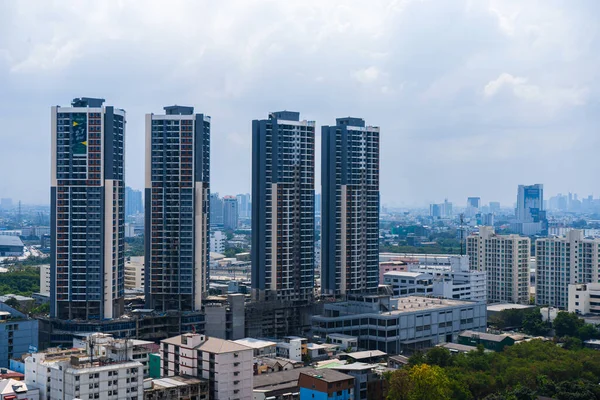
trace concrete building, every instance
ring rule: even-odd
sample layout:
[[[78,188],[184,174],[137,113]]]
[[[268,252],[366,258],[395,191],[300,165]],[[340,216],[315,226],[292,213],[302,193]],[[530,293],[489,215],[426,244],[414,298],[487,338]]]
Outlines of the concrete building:
[[[294,361],[302,361],[302,357],[307,353],[307,347],[308,341],[306,338],[302,338],[294,336],[290,336],[283,338],[283,341],[276,344],[276,356]]]
[[[326,342],[339,345],[341,350],[345,350],[349,349],[354,350],[358,348],[358,338],[355,336],[333,333],[332,334],[328,334],[326,338]]]
[[[430,216],[437,219],[442,218],[442,219],[447,218],[451,218],[453,214],[452,203],[445,199],[444,203],[436,204],[430,204]]]
[[[299,112],[282,111],[270,113],[268,119],[253,121],[252,128],[253,139],[252,190],[252,286],[253,298],[258,300],[307,301],[314,297],[314,256],[313,252],[315,235],[314,206],[315,152],[315,121],[301,121]]]
[[[50,265],[48,264],[43,264],[39,266],[40,270],[40,293],[49,295],[50,293],[51,279],[51,272]]]
[[[142,193],[140,190],[136,190],[130,187],[126,187],[125,194],[125,204],[126,216],[135,215],[140,214],[144,212],[144,207],[142,199]]]
[[[427,273],[403,271],[392,271],[384,274],[384,279],[383,284],[392,287],[394,297],[395,296],[407,296],[412,295],[433,296],[433,276]]]
[[[210,233],[210,243],[209,248],[211,253],[223,253],[225,249],[226,235],[221,231],[214,231]]]
[[[245,337],[245,295],[238,293],[232,293],[225,296],[208,296],[204,304],[204,310],[206,323],[204,332],[207,336],[229,340],[236,340]]]
[[[431,295],[438,297],[466,300],[487,301],[487,285],[486,272],[474,270],[470,270],[469,261],[468,256],[448,256],[449,265],[442,265],[435,263],[430,265],[425,261],[419,264],[408,264],[408,270],[413,273],[419,273],[431,275]]]
[[[582,315],[586,315],[593,314],[600,315],[600,283],[589,283],[585,284],[570,284],[568,287],[568,312],[573,312]]]
[[[518,185],[518,192],[516,214],[518,232],[525,235],[531,235],[540,233],[543,228],[543,220],[545,219],[543,193],[543,185],[542,184],[528,185]]]
[[[354,378],[346,374],[333,370],[322,369],[324,370],[309,370],[301,372],[299,376],[298,384],[300,391],[300,400],[354,400]]]
[[[211,118],[203,114],[194,114],[193,107],[167,106],[164,115],[146,114],[146,200],[145,249],[146,258],[145,293],[147,307],[161,311],[174,310],[188,311],[201,309],[203,296],[207,293],[208,281],[209,247],[210,141]]]
[[[223,199],[223,225],[225,229],[234,230],[238,229],[238,202],[236,197],[230,196],[225,196]]]
[[[209,400],[208,381],[197,377],[177,376],[155,379],[144,382],[144,400],[196,400]]]
[[[332,365],[323,367],[330,369],[346,374],[354,378],[354,399],[358,400],[381,399],[385,399],[384,384],[384,378],[374,370],[380,365],[360,362],[353,362],[340,365],[336,363],[332,363]],[[317,368],[318,372],[322,370],[321,368]]]
[[[17,236],[0,235],[0,257],[18,257],[23,256],[24,252],[24,245],[20,238]]]
[[[39,400],[39,390],[35,388],[29,388],[25,382],[13,379],[7,378],[9,379],[0,379],[0,400]]]
[[[50,315],[62,319],[107,319],[119,317],[124,311],[124,240],[125,204],[124,163],[125,111],[104,105],[104,99],[84,98],[73,99],[70,107],[52,106],[51,183],[51,291]]]
[[[362,349],[383,351],[389,354],[397,354],[401,352],[431,347],[439,343],[454,341],[461,331],[468,329],[486,331],[486,310],[485,303],[445,299],[440,299],[412,296],[401,298],[392,298],[388,295],[349,296],[346,302],[325,304],[323,315],[313,316],[313,334],[324,339],[331,333],[340,333],[358,337],[358,347]]]
[[[536,305],[547,305],[563,309],[567,309],[569,302],[569,285],[579,283],[599,283],[600,251],[599,253],[600,239],[586,239],[581,230],[571,230],[563,237],[549,237],[536,240],[536,277],[535,281],[536,289]]]
[[[379,240],[379,148],[380,128],[366,125],[364,119],[348,117],[336,119],[336,126],[322,126],[322,198],[323,210],[321,244],[321,291],[324,295],[342,296],[348,293],[376,292],[379,283],[378,262]]]
[[[475,347],[481,343],[485,349],[495,351],[502,351],[505,347],[514,345],[515,341],[514,339],[507,335],[503,335],[491,334],[483,332],[467,330],[461,333],[458,338],[458,343],[463,345]]]
[[[31,318],[24,314],[3,303],[0,303],[0,367],[7,368],[10,366],[10,359],[14,358],[18,358],[32,350],[37,350],[39,333],[38,328],[38,320]]]
[[[145,276],[145,267],[144,265],[145,261],[144,256],[136,256],[128,258],[130,259],[125,262],[125,289],[130,290],[140,289],[144,290]]]
[[[485,271],[487,276],[487,299],[488,303],[509,302],[523,304],[529,304],[529,274],[528,265],[531,251],[530,238],[514,235],[497,235],[492,227],[480,226],[478,234],[474,234],[467,237],[467,251],[471,270]]]
[[[127,400],[138,399],[143,400],[143,368],[140,362],[126,360],[107,363],[100,359],[91,358],[84,349],[70,349],[66,350],[50,349],[43,353],[34,353],[25,359],[25,381],[28,386],[40,390],[40,399],[106,399],[111,398]]]
[[[253,384],[253,349],[227,340],[212,338],[198,334],[185,334],[161,341],[161,346],[163,377],[168,377],[180,375],[185,375],[204,378],[209,380],[209,398],[216,400],[251,400]]]

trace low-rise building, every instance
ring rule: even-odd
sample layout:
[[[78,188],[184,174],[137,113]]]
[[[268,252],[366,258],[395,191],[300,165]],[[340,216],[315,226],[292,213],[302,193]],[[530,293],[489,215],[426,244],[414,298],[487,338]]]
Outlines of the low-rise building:
[[[72,349],[66,350],[50,349],[43,353],[35,353],[25,359],[25,383],[30,387],[39,389],[41,399],[103,399],[114,398],[118,399],[139,400],[143,399],[143,365],[136,361],[119,361],[90,357],[84,349]]]
[[[14,358],[18,358],[27,353],[37,349],[38,345],[38,320],[31,318],[0,301],[0,367],[8,368],[10,365],[10,359]]]
[[[600,316],[600,283],[588,283],[586,284],[572,284],[568,286],[568,312],[573,312],[582,315],[595,314]]]
[[[294,336],[287,336],[289,337],[284,337],[282,342],[277,343],[276,348],[276,353],[277,357],[281,357],[295,361],[302,361],[303,355],[307,354],[307,347],[308,341],[306,338],[302,338]]]
[[[461,333],[458,338],[458,343],[464,345],[477,347],[477,345],[482,344],[485,349],[496,351],[502,351],[505,347],[514,345],[515,341],[512,337],[505,335],[490,334],[488,333],[477,331],[468,330]]]
[[[354,400],[381,399],[385,398],[384,393],[384,380],[382,376],[374,371],[379,365],[360,362],[353,362],[355,363],[336,364],[326,365],[324,369],[332,369],[343,373],[353,377],[355,382],[354,387]]]
[[[253,390],[253,400],[298,400],[300,395],[299,392],[298,382],[300,374],[305,371],[314,370],[311,368],[305,367],[283,371],[258,375],[254,377]]]
[[[211,400],[252,400],[253,362],[253,349],[228,340],[208,337],[204,335],[193,333],[189,333],[166,339],[161,341],[161,355],[162,377],[168,377],[182,375],[200,377],[209,380],[209,395]]]
[[[341,350],[348,350],[352,351],[358,349],[358,338],[355,336],[333,333],[327,335],[326,340],[328,343],[337,344]]]
[[[7,378],[9,379],[0,379],[0,400],[40,400],[39,390],[35,388],[29,388],[25,382],[13,379]]]
[[[157,379],[150,379],[144,382],[144,400],[189,400],[193,399],[198,400],[209,400],[208,381],[202,378],[183,376],[174,376],[172,377]]]
[[[298,384],[300,391],[300,400],[354,400],[354,378],[348,375],[331,369],[316,370],[312,370],[302,371],[299,376]]]
[[[313,316],[312,320],[313,334],[324,339],[331,333],[340,333],[358,337],[358,347],[362,349],[383,351],[389,354],[397,354],[404,350],[408,351],[432,347],[439,343],[455,341],[459,333],[467,329],[485,331],[486,327],[486,305],[482,302],[430,298],[414,296],[402,298],[393,298],[388,295],[372,295],[366,296],[348,295],[348,300],[343,302],[324,304],[324,314]]]

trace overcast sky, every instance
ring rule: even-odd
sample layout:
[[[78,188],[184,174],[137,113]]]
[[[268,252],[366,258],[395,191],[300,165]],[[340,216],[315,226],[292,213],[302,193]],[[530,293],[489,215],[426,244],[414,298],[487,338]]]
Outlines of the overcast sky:
[[[49,203],[50,105],[69,105],[72,97],[104,97],[108,104],[127,110],[126,182],[134,188],[143,188],[144,155],[144,113],[161,113],[163,105],[186,104],[212,117],[211,190],[222,195],[251,191],[251,119],[266,118],[269,111],[284,109],[300,111],[302,119],[316,120],[318,126],[334,123],[336,117],[351,115],[365,118],[367,124],[381,127],[381,190],[383,203],[399,206],[441,202],[446,196],[457,205],[466,204],[466,196],[481,196],[484,204],[496,200],[508,205],[516,201],[517,184],[544,183],[546,196],[560,192],[600,195],[599,156],[600,144],[598,106],[600,59],[599,27],[600,1],[532,0],[328,1],[324,0],[234,1],[0,1],[0,195],[29,203]]]

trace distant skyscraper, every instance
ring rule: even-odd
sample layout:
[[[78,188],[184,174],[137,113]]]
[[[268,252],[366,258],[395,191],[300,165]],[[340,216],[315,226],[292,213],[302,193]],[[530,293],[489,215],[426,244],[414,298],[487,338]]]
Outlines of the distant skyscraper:
[[[194,114],[193,107],[172,106],[164,108],[166,115],[146,114],[146,221],[145,225],[146,255],[145,292],[147,307],[161,311],[172,310],[200,310],[208,286],[210,185],[210,117],[203,114]]]
[[[126,187],[125,196],[125,215],[128,216],[132,215],[136,215],[143,212],[144,210],[142,199],[142,192],[138,190],[135,190],[130,187]]]
[[[315,194],[315,214],[320,216],[321,214],[321,207],[322,197],[320,193],[319,194]]]
[[[81,98],[73,100],[71,107],[52,106],[51,211],[51,302],[50,310],[51,316],[63,319],[105,319],[119,317],[124,311],[124,220],[125,216],[124,191],[124,149],[125,111],[104,105],[104,99]]]
[[[322,126],[322,194],[323,198],[321,284],[323,293],[330,295],[343,295],[347,293],[376,292],[379,281],[379,127],[366,127],[363,118],[337,118],[335,126]]]
[[[479,226],[479,234],[467,236],[467,252],[471,270],[485,271],[487,275],[487,299],[489,303],[503,302],[529,304],[529,264],[531,243],[529,238],[516,235],[496,235],[493,227],[485,226]]]
[[[582,230],[575,230],[568,231],[566,237],[549,237],[536,240],[536,305],[546,305],[566,309],[568,305],[568,285],[578,283],[598,283],[600,276],[600,239],[586,239]]]
[[[467,200],[467,206],[470,207],[477,209],[481,208],[480,207],[481,199],[480,197],[468,197]]]
[[[251,205],[250,194],[239,194],[236,196],[238,203],[238,214],[240,218],[250,218],[251,216]]]
[[[451,218],[453,214],[452,207],[452,203],[445,199],[444,203],[438,204],[430,204],[430,216],[434,218]]]
[[[543,211],[543,185],[541,184],[529,185],[531,186],[521,185],[518,186],[518,193],[516,213],[517,224],[518,224],[516,231],[528,235],[540,233],[543,228],[543,221],[545,218],[545,214]]]
[[[268,120],[253,120],[252,211],[252,289],[254,299],[304,300],[313,298],[314,282],[314,173],[315,123],[311,121],[300,121],[299,112],[282,111],[270,113]]]
[[[210,196],[210,224],[214,226],[223,226],[223,199],[220,198],[218,193],[212,193]]]
[[[236,197],[230,196],[225,196],[223,199],[223,224],[225,229],[237,230],[238,225],[238,202]]]

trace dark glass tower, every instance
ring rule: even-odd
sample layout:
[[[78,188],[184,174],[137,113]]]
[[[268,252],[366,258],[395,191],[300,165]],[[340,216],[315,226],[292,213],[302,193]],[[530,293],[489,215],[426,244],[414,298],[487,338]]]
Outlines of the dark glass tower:
[[[80,98],[73,100],[71,107],[52,106],[51,226],[51,316],[62,319],[102,319],[119,317],[123,312],[124,280],[124,147],[125,111],[104,105],[104,99]]]
[[[322,126],[322,238],[321,286],[323,295],[344,295],[348,293],[362,293],[375,291],[378,287],[379,251],[379,127],[366,127],[363,118],[337,118],[335,126]]]
[[[165,108],[166,115],[146,114],[146,167],[145,222],[146,252],[145,292],[147,307],[161,311],[172,310],[201,310],[202,300],[207,291],[209,254],[209,229],[210,191],[210,117],[194,113],[193,107],[171,106]]]
[[[257,300],[280,300],[285,301],[308,300],[313,298],[314,282],[314,168],[315,121],[300,121],[299,112],[282,111],[270,113],[268,120],[253,120],[252,209],[252,282],[253,298]]]

